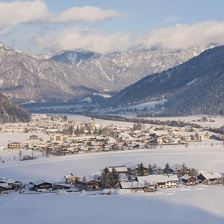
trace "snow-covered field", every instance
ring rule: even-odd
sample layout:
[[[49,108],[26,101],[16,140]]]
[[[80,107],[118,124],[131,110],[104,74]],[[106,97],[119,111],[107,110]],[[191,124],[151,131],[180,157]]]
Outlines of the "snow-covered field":
[[[93,196],[77,193],[72,193],[60,195],[51,194],[24,195],[12,194],[0,197],[0,210],[1,222],[11,224],[15,222],[24,224],[49,223],[60,224],[63,222],[72,222],[86,224],[90,222],[94,223],[123,224],[146,224],[150,223],[187,224],[224,224],[224,203],[222,199],[224,196],[224,186],[200,186],[194,187],[173,189],[140,195],[133,195],[128,194],[124,195],[99,196]],[[167,146],[162,149],[102,153],[81,155],[21,162],[13,162],[0,165],[0,176],[5,176],[9,178],[17,178],[24,181],[42,179],[59,179],[65,175],[72,172],[78,175],[93,175],[106,166],[124,164],[131,165],[142,161],[146,164],[151,163],[156,163],[161,166],[168,162],[171,164],[184,162],[188,165],[199,169],[220,171],[224,172],[224,149],[222,146],[206,147],[169,147]]]
[[[70,223],[89,224],[87,223],[128,224],[147,224],[151,223],[156,224],[224,224],[224,203],[222,199],[224,195],[224,186],[213,186],[211,187],[198,187],[175,192],[175,194],[171,191],[155,194],[147,194],[147,196],[114,195],[110,196],[91,196],[78,193],[72,193],[61,195],[50,194],[36,195],[11,195],[0,197],[0,209],[1,223],[14,224],[12,223],[31,224],[48,223],[53,224]]]
[[[175,117],[143,117],[143,119],[156,120],[165,121],[170,120],[177,121],[181,121],[185,122],[194,123],[199,125],[203,127],[219,128],[223,126],[224,126],[224,117],[222,116],[212,116],[199,115],[195,116],[191,116]],[[207,122],[197,121],[204,117],[204,116],[208,118],[213,120],[213,122],[205,121]],[[121,115],[127,117],[136,117],[136,114],[132,113],[128,114],[128,112],[125,116],[125,114]]]
[[[223,126],[224,126],[224,116],[220,116],[202,115],[197,115],[193,116],[189,116],[171,117],[142,117],[143,119],[154,120],[166,121],[170,120],[177,121],[181,121],[185,122],[194,123],[199,125],[205,128],[219,128]],[[137,116],[137,114],[133,112],[128,113],[122,113],[118,115],[121,116],[131,118],[136,118]],[[203,117],[209,118],[208,119],[208,121],[198,121]],[[210,118],[212,121],[211,123],[209,120]],[[141,118],[141,116],[138,117]]]
[[[55,157],[48,159],[41,159],[32,161],[14,162],[2,164],[0,166],[0,176],[5,176],[11,178],[17,178],[22,180],[39,179],[59,179],[65,175],[71,173],[79,175],[84,175],[86,176],[95,174],[107,166],[116,165],[134,165],[138,163],[143,162],[146,166],[150,163],[154,164],[155,163],[162,167],[168,162],[171,164],[181,163],[185,162],[189,166],[199,169],[214,171],[224,172],[224,147],[221,145],[211,147],[209,146],[190,146],[186,148],[183,146],[165,146],[161,149],[150,149],[142,150],[122,151],[114,152],[96,153],[82,154],[71,156]]]

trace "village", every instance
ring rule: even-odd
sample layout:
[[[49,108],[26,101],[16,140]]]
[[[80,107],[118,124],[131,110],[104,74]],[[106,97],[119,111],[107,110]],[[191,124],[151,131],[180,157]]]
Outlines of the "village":
[[[18,151],[20,154],[20,159],[23,160],[35,159],[33,154],[24,157],[21,150],[28,150],[34,152],[39,152],[47,157],[51,155],[58,156],[92,152],[104,152],[122,150],[151,149],[155,149],[164,145],[183,145],[186,147],[192,143],[209,142],[210,139],[214,140],[219,140],[218,135],[215,136],[213,133],[207,131],[206,129],[193,127],[190,124],[182,127],[174,127],[162,125],[148,125],[140,123],[133,123],[133,125],[128,127],[113,125],[106,125],[98,124],[93,118],[87,122],[79,122],[62,115],[56,115],[34,114],[31,121],[28,123],[24,123],[2,124],[0,128],[0,134],[9,133],[26,133],[28,137],[24,142],[16,141],[12,137],[4,148],[6,150]]]
[[[184,186],[191,187],[198,185],[224,185],[224,175],[218,172],[198,171],[194,168],[190,168],[184,164],[180,165],[177,164],[173,165],[166,164],[164,168],[159,167],[155,164],[153,165],[149,164],[147,167],[140,163],[133,167],[128,167],[124,165],[120,166],[111,166],[105,168],[98,174],[87,177],[83,176],[84,177],[77,176],[73,174],[66,175],[58,181],[39,180],[37,181],[24,182],[17,180],[13,180],[5,178],[0,178],[0,195],[8,194],[14,192],[23,194],[42,193],[61,193],[78,192],[82,193],[86,192],[92,195],[95,194],[103,194],[107,195],[123,193],[146,193],[160,191],[167,189],[172,189],[184,187]]]

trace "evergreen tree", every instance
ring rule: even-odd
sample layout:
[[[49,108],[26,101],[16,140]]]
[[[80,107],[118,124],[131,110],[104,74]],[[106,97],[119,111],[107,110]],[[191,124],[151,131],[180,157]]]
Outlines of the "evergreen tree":
[[[103,171],[101,176],[102,186],[105,188],[109,188],[110,186],[110,173],[108,168],[106,167]]]
[[[111,175],[111,183],[112,187],[116,186],[119,181],[119,175],[115,169],[113,167]]]
[[[164,174],[171,174],[171,172],[172,174],[171,169],[168,163],[164,166],[166,167],[163,169]]]
[[[137,175],[140,176],[144,176],[144,168],[143,163],[142,163],[138,165],[137,170]]]
[[[152,175],[153,173],[153,167],[151,165],[150,163],[148,169],[149,175]]]
[[[111,173],[107,167],[103,170],[101,177],[102,185],[105,188],[110,188],[116,186],[116,185],[119,181],[119,176],[115,169],[114,170],[113,168]]]
[[[133,171],[131,167],[128,167],[127,176],[129,181],[132,179]]]

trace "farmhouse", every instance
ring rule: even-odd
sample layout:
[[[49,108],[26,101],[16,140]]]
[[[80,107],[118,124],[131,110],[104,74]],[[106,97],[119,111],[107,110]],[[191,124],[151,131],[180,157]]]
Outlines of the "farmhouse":
[[[13,189],[6,183],[0,183],[0,194],[6,193],[10,191],[11,190]]]
[[[13,190],[19,190],[17,189],[21,188],[22,184],[22,182],[18,181],[10,180],[6,178],[0,178],[0,184],[6,184]]]
[[[53,184],[53,190],[68,190],[72,187],[70,185],[58,183],[57,184]]]
[[[151,185],[145,182],[146,183],[142,183],[135,181],[132,181],[128,182],[120,182],[119,185],[120,188],[123,189],[136,190],[134,191],[142,190],[146,192],[154,192],[156,191],[156,187],[155,185]]]
[[[155,185],[159,188],[176,188],[179,181],[177,175],[149,175],[147,176],[139,176],[136,178],[139,183],[147,183],[151,185]]]
[[[62,142],[67,140],[68,138],[68,136],[66,135],[59,134],[55,134],[50,136],[50,140],[56,142]]]
[[[180,178],[183,184],[188,186],[197,185],[198,184],[198,180],[197,177],[185,175]]]
[[[75,176],[72,174],[68,175],[67,175],[64,177],[65,179],[66,184],[69,184],[74,185],[79,182],[80,178],[76,176]]]
[[[38,135],[30,135],[30,140],[38,140]]]
[[[86,182],[86,190],[90,191],[95,190],[101,190],[102,189],[102,185],[101,181],[97,180],[90,180]]]
[[[134,171],[135,175],[138,176],[145,176],[149,175],[149,169],[148,168],[143,166],[143,164],[139,164],[139,166],[138,164]]]
[[[223,183],[223,178],[221,174],[217,172],[210,172],[202,171],[200,172],[199,173],[198,178],[199,182],[205,184],[210,185],[215,184],[219,184]]]
[[[22,143],[18,142],[13,142],[8,144],[8,149],[21,149],[22,147]]]
[[[30,190],[33,190],[39,192],[52,191],[53,187],[53,184],[51,182],[43,181],[36,181],[38,182],[33,182],[29,183],[31,184],[31,186]]]

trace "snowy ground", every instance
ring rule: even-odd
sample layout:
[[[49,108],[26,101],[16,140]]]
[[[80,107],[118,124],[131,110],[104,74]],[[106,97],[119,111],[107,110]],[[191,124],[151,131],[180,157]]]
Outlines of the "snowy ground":
[[[23,180],[40,179],[59,179],[65,175],[71,173],[79,175],[86,176],[95,174],[106,166],[117,165],[134,165],[138,163],[143,162],[146,166],[150,163],[156,163],[160,166],[164,166],[168,161],[171,165],[177,163],[182,164],[184,161],[187,165],[198,169],[214,171],[224,172],[224,147],[221,145],[211,147],[209,146],[190,146],[186,148],[183,146],[164,146],[163,148],[142,150],[125,151],[113,152],[97,153],[81,154],[72,156],[56,157],[48,159],[41,159],[32,161],[14,162],[0,164],[0,176],[5,176],[11,178],[15,178]]]
[[[196,116],[191,116],[173,117],[143,117],[143,119],[153,120],[168,121],[166,120],[180,121],[192,123],[194,123],[206,128],[210,128],[208,127],[215,128],[219,128],[223,126],[224,126],[224,116],[218,116],[202,115],[198,115]],[[205,116],[209,119],[211,118],[214,122],[207,122],[197,121],[200,119]],[[120,116],[129,117],[136,117],[136,113],[129,113],[125,114],[120,114]]]
[[[32,224],[47,223],[53,224],[72,223],[86,224],[90,223],[125,224],[147,224],[151,223],[156,224],[212,224],[224,224],[224,203],[222,199],[224,195],[224,186],[213,186],[211,187],[204,187],[181,191],[176,192],[175,194],[167,192],[159,194],[149,194],[146,196],[115,195],[109,196],[91,196],[78,193],[73,193],[62,195],[47,194],[39,195],[11,195],[0,197],[0,207],[1,223],[13,224],[14,223]]]
[[[132,194],[104,196],[93,196],[77,193],[71,193],[63,195],[48,194],[28,195],[24,195],[12,194],[0,197],[0,215],[2,223],[12,224],[16,222],[26,224],[49,223],[60,224],[64,222],[86,224],[90,222],[94,223],[121,224],[146,224],[150,223],[157,224],[161,224],[165,223],[170,224],[224,224],[224,188],[222,185],[218,186],[199,186],[195,187],[183,188],[174,189],[139,195]],[[42,179],[59,179],[65,175],[71,173],[88,176],[94,174],[104,167],[109,165],[134,164],[142,161],[146,164],[151,163],[156,163],[163,166],[167,161],[171,164],[184,162],[188,165],[199,169],[219,171],[224,172],[224,149],[222,146],[206,147],[177,147],[167,146],[162,149],[148,150],[142,150],[126,152],[115,152],[92,154],[85,154],[81,155],[21,162],[13,162],[0,165],[0,176],[5,176],[9,178],[17,178],[24,181]]]

